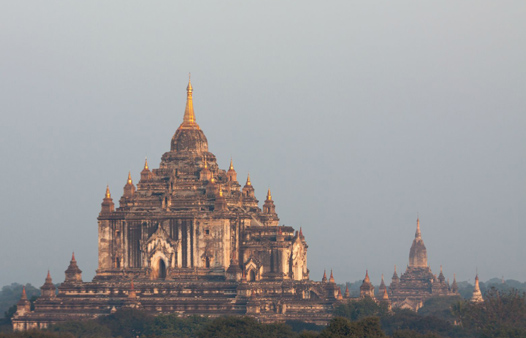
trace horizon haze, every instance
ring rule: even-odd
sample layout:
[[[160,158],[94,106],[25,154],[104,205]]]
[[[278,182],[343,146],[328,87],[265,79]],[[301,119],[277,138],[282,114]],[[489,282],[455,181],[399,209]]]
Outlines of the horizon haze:
[[[55,283],[62,282],[73,250],[85,281],[91,280],[97,268],[97,217],[107,184],[117,205],[130,170],[136,185],[146,156],[151,168],[156,168],[184,114],[188,76],[191,71],[195,115],[221,168],[227,170],[231,157],[242,185],[248,172],[261,205],[270,187],[281,223],[302,229],[307,241],[310,279],[320,280],[325,269],[333,269],[337,284],[362,279],[367,268],[373,284],[378,285],[383,272],[388,285],[396,264],[400,275],[405,270],[418,216],[431,270],[437,274],[442,264],[446,278],[473,282],[477,270],[482,281],[494,277],[526,281],[526,227],[526,4],[522,1],[447,1],[418,3],[407,1],[250,2],[242,1],[174,3],[162,0],[155,5],[134,1],[69,3],[54,1],[39,2],[5,1],[0,12],[0,134],[2,166],[0,197],[0,286],[15,282],[42,285],[49,269]]]

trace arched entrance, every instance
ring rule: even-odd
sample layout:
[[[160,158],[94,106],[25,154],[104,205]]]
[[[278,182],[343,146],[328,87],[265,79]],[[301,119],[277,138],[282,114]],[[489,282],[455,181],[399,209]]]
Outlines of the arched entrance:
[[[153,264],[151,273],[151,277],[153,280],[158,279],[165,279],[166,277],[166,265],[163,259],[159,258],[156,263]]]
[[[255,281],[256,279],[256,275],[254,270],[251,270],[249,273],[249,281]]]
[[[158,279],[165,279],[166,277],[166,266],[163,259],[159,259],[158,264]]]

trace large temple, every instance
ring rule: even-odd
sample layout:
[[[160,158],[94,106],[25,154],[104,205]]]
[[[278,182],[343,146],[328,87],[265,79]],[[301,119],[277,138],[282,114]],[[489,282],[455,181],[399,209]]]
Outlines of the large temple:
[[[369,297],[388,306],[417,309],[431,296],[458,296],[456,281],[450,286],[441,272],[437,278],[427,265],[427,252],[421,236],[419,221],[411,250],[407,269],[399,279],[396,270],[388,290],[382,278],[377,297],[367,271],[360,290],[360,298],[351,298],[348,287],[343,295],[336,283],[332,271],[329,278],[324,274],[320,282],[310,280],[307,265],[307,242],[302,230],[280,225],[270,189],[261,208],[249,175],[241,188],[232,160],[228,170],[220,169],[214,154],[209,152],[207,138],[197,123],[193,105],[193,89],[189,80],[183,121],[171,139],[170,150],[162,155],[159,168],[151,169],[146,161],[136,186],[129,173],[117,208],[107,186],[98,218],[98,268],[92,282],[84,282],[74,254],[65,273],[65,281],[56,289],[49,272],[33,310],[24,290],[12,320],[14,330],[47,327],[56,322],[89,319],[112,313],[123,308],[136,308],[152,313],[176,313],[182,315],[218,316],[223,315],[251,315],[263,322],[298,320],[325,325],[331,317],[332,308],[339,303]]]
[[[86,319],[108,314],[125,307],[139,308],[152,313],[172,313],[214,316],[229,314],[250,314],[262,321],[302,320],[320,324],[328,322],[332,307],[342,296],[332,277],[319,282],[310,281],[307,266],[307,245],[303,230],[281,225],[269,189],[261,210],[249,176],[242,188],[231,160],[228,170],[219,169],[214,153],[209,152],[207,138],[197,123],[193,107],[192,86],[189,81],[187,89],[187,100],[183,121],[171,139],[170,150],[162,156],[159,168],[151,169],[146,161],[137,186],[129,173],[117,208],[107,187],[98,218],[98,268],[92,282],[84,282],[74,254],[65,273],[65,281],[56,289],[49,274],[32,311],[26,297],[22,297],[12,321],[14,329],[43,328],[59,321]]]
[[[459,296],[457,283],[455,277],[451,285],[446,280],[443,274],[441,265],[438,277],[432,272],[428,265],[427,258],[427,251],[422,238],[419,219],[417,217],[417,227],[412,245],[410,249],[409,260],[409,264],[405,272],[399,277],[396,270],[396,266],[389,289],[389,297],[394,308],[407,308],[416,311],[420,308],[427,299],[434,297],[455,296]]]

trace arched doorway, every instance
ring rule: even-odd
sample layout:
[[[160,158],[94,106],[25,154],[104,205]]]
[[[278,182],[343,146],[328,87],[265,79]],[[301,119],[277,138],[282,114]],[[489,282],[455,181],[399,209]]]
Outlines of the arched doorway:
[[[166,277],[166,266],[163,259],[159,259],[158,264],[158,279],[165,279]]]
[[[249,281],[255,281],[256,279],[256,274],[254,270],[251,270],[249,273]]]
[[[161,279],[165,279],[166,277],[166,265],[163,259],[159,258],[154,264],[153,262],[151,273],[151,278],[152,280]]]

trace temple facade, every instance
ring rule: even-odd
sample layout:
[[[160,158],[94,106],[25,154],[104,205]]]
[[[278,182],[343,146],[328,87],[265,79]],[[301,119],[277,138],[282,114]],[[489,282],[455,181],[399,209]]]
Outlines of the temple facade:
[[[172,313],[214,316],[230,314],[248,314],[258,317],[262,321],[302,320],[321,324],[328,322],[333,305],[343,298],[333,278],[319,282],[310,281],[307,265],[307,244],[302,229],[298,231],[289,226],[280,226],[270,189],[261,208],[249,175],[242,187],[238,181],[232,160],[227,171],[219,168],[215,155],[209,151],[207,138],[196,121],[193,106],[193,88],[189,81],[187,89],[187,100],[183,120],[171,139],[170,150],[162,155],[159,168],[151,169],[146,161],[136,185],[129,173],[117,207],[107,186],[98,218],[98,268],[92,282],[84,282],[74,254],[65,273],[65,281],[56,289],[49,274],[32,311],[27,304],[27,299],[21,299],[19,309],[13,318],[13,329],[43,328],[60,321],[86,319],[108,314],[125,307],[139,308],[152,313]]]
[[[417,227],[414,240],[410,249],[409,260],[409,264],[405,272],[399,277],[396,270],[396,266],[389,289],[389,297],[394,308],[407,308],[416,311],[422,306],[426,299],[439,296],[459,296],[456,279],[455,277],[451,286],[443,274],[441,265],[438,277],[432,273],[427,261],[427,251],[422,238],[419,219],[417,219]]]

